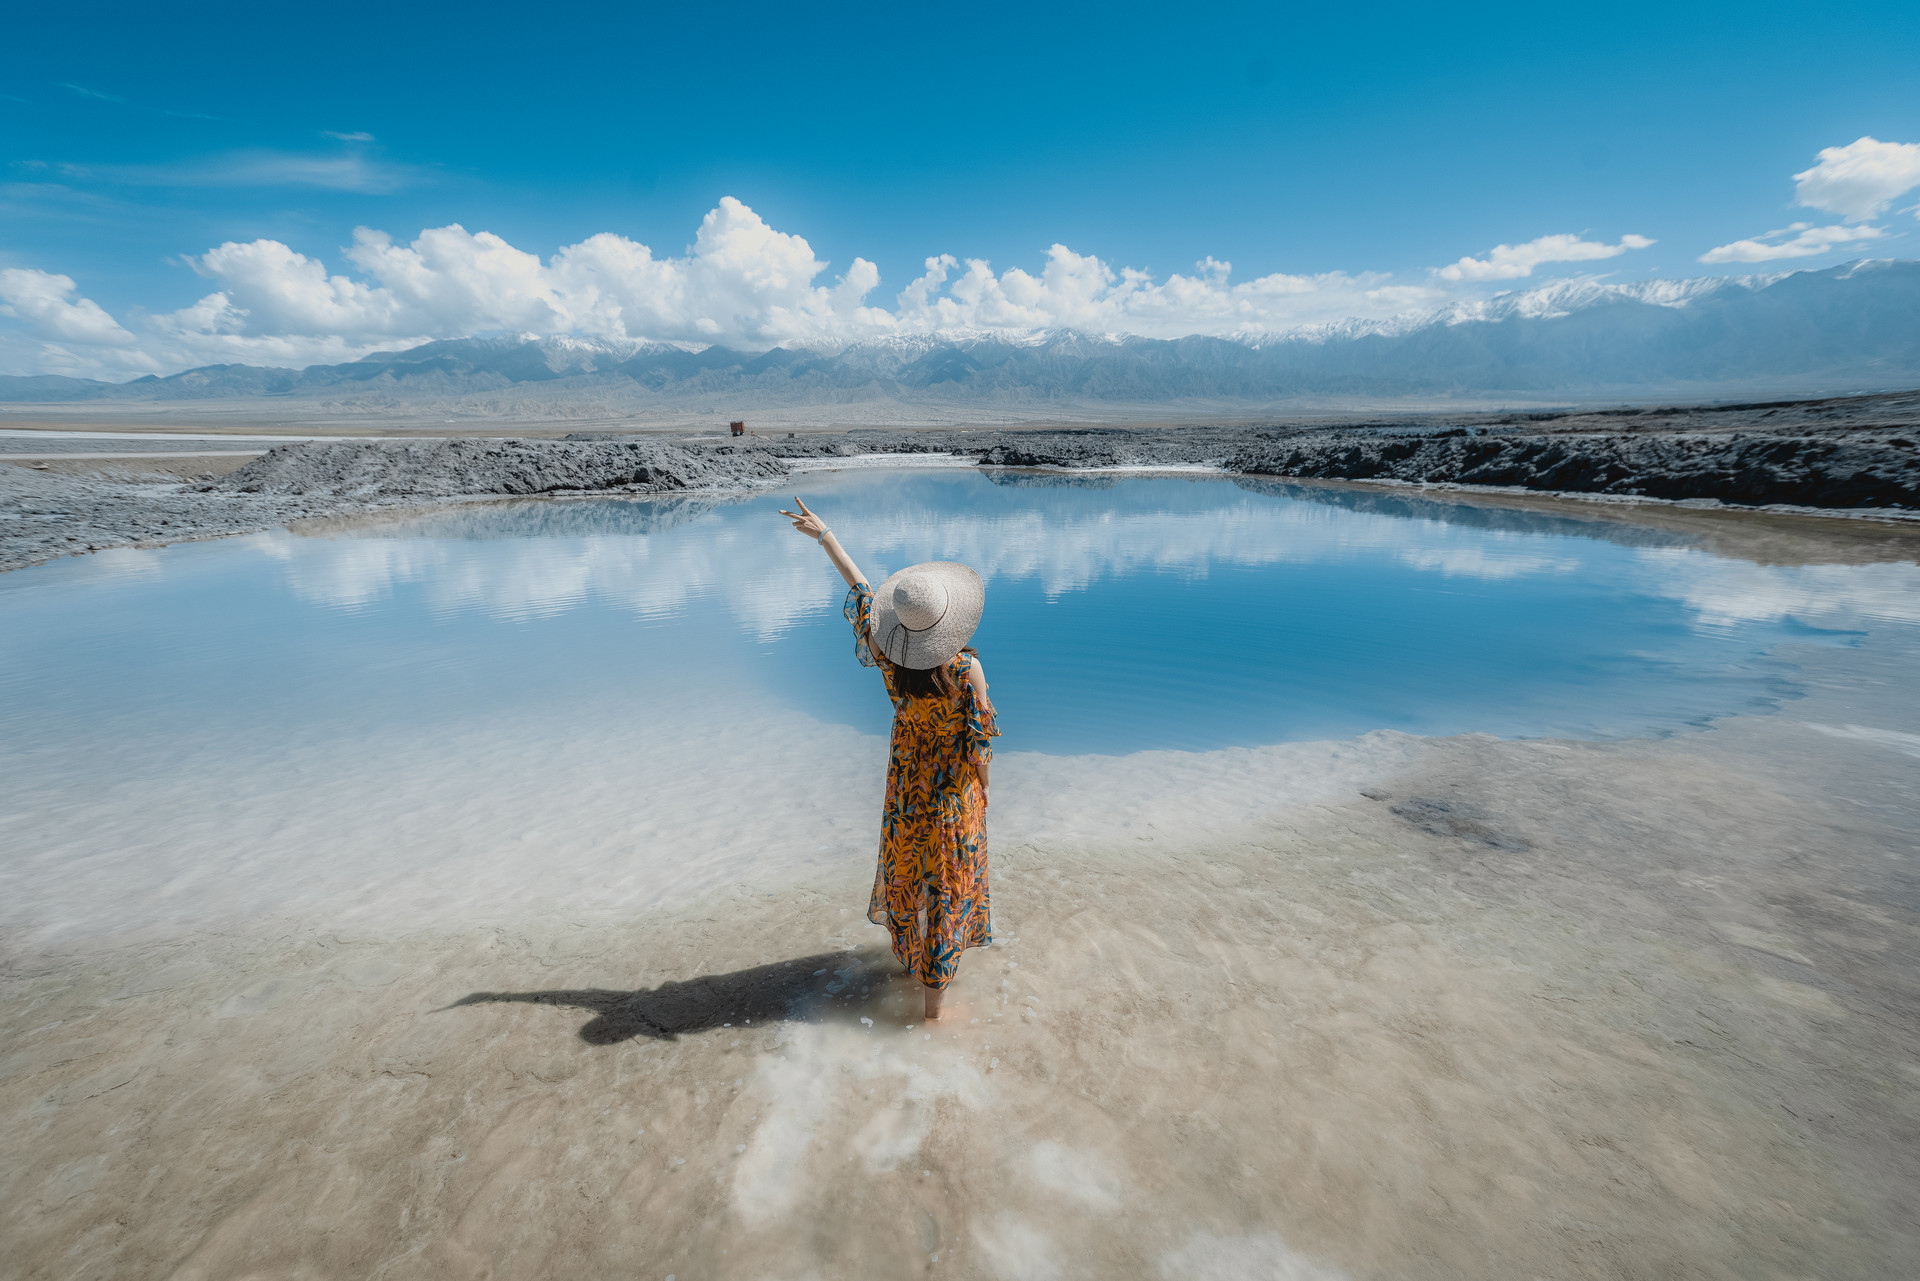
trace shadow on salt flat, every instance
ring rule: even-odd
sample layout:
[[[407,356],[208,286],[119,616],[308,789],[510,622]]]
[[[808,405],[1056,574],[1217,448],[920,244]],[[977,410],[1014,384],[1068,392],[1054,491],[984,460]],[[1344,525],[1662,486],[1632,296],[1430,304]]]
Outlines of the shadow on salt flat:
[[[438,1011],[489,1003],[521,1003],[560,1006],[591,1011],[595,1016],[579,1029],[580,1038],[592,1045],[612,1045],[639,1037],[672,1041],[682,1034],[708,1031],[728,1025],[796,1020],[833,1012],[835,1005],[852,1011],[868,990],[903,976],[902,968],[887,952],[874,949],[819,954],[726,973],[664,983],[655,988],[624,991],[605,989],[552,990],[517,993],[475,992]]]

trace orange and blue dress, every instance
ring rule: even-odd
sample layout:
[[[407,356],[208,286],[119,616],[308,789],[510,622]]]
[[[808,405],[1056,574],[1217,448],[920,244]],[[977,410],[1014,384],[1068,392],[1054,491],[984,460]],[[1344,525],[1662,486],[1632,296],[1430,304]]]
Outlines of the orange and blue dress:
[[[965,682],[971,655],[961,652],[948,666],[958,691],[954,698],[906,696],[896,690],[890,668],[876,660],[866,641],[871,634],[873,592],[861,581],[849,590],[843,611],[856,632],[856,655],[864,666],[879,667],[895,708],[877,870],[868,913],[870,921],[890,929],[894,954],[923,984],[942,990],[952,982],[963,950],[991,943],[985,793],[979,771],[991,758],[990,738],[999,735],[991,702]]]

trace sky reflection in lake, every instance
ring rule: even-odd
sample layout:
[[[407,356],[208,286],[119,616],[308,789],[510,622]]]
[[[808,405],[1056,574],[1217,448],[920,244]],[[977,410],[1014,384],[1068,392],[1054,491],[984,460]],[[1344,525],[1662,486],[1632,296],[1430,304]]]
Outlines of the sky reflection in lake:
[[[1877,628],[1920,623],[1920,572],[1911,564],[1776,567],[1718,558],[1658,531],[1345,491],[1166,477],[1071,478],[947,471],[807,475],[798,483],[874,580],[917,559],[964,559],[989,579],[988,612],[976,639],[1007,723],[1007,747],[1056,753],[1189,749],[1349,736],[1370,730],[1600,736],[1656,733],[1792,696],[1791,666],[1768,652],[1785,640],[1854,644]],[[270,719],[279,725],[498,717],[530,704],[645,720],[648,706],[706,689],[769,696],[817,718],[881,734],[889,714],[875,675],[854,665],[837,579],[819,551],[773,514],[784,494],[725,502],[595,500],[481,505],[318,538],[289,533],[76,560],[8,576],[0,586],[10,716],[166,725]]]

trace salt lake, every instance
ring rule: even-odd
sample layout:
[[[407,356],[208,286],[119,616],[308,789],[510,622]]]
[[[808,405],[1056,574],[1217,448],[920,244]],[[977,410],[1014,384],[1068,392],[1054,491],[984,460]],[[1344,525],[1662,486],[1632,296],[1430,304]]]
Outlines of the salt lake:
[[[188,924],[271,909],[348,916],[379,910],[463,914],[533,899],[619,910],[762,872],[858,858],[869,849],[888,708],[875,674],[856,665],[834,570],[776,514],[787,494],[722,499],[529,501],[74,559],[0,577],[0,809],[13,836],[0,874],[11,924],[56,931],[141,922]],[[1794,656],[1808,646],[1871,646],[1920,622],[1920,573],[1912,563],[1771,565],[1720,556],[1661,528],[1374,491],[1176,476],[1076,476],[953,468],[820,472],[795,479],[873,580],[923,558],[966,560],[988,579],[988,609],[976,639],[1016,759],[1206,753],[1385,734],[1603,738],[1671,734],[1796,697]]]

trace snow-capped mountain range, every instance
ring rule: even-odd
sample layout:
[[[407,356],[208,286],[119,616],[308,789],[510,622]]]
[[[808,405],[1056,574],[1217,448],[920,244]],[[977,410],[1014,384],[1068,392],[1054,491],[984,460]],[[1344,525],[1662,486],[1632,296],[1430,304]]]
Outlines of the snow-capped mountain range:
[[[1822,271],[1618,284],[1579,278],[1389,321],[1351,321],[1281,334],[1156,339],[1059,331],[927,333],[755,353],[686,344],[514,335],[443,340],[342,364],[288,369],[223,364],[118,384],[52,376],[0,378],[0,402],[177,401],[249,398],[341,401],[369,397],[444,401],[470,395],[648,401],[737,396],[743,405],[868,400],[1155,402],[1511,394],[1537,396],[1730,393],[1797,388],[1816,393],[1920,386],[1920,261],[1864,261]]]

